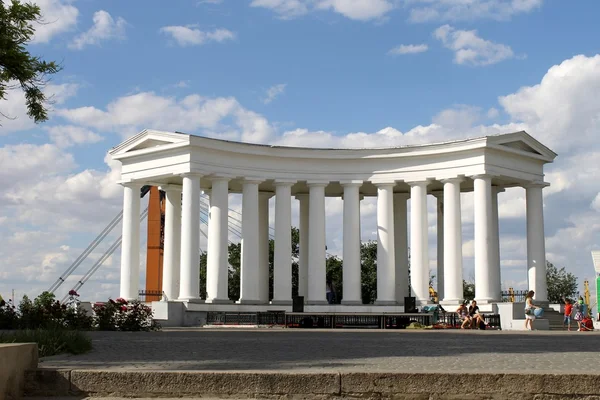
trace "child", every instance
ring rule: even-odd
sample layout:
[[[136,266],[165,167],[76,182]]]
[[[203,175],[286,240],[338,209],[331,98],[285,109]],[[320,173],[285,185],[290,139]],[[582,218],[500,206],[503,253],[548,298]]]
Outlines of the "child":
[[[567,330],[571,332],[571,316],[573,308],[573,306],[570,301],[569,299],[565,299],[564,317],[563,326],[567,325]]]

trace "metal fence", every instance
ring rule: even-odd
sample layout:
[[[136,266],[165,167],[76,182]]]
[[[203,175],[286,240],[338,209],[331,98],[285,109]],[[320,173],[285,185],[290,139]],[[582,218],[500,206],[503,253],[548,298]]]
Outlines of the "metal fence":
[[[139,290],[138,294],[138,298],[141,302],[145,302],[160,301],[162,300],[164,292],[159,290]]]
[[[281,326],[285,325],[285,312],[273,311],[267,312],[207,312],[207,324],[210,325],[281,325]]]

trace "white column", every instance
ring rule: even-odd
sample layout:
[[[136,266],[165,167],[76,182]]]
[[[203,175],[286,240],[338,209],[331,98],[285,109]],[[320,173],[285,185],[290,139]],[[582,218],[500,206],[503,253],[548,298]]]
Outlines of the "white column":
[[[179,299],[199,301],[199,273],[200,251],[200,181],[201,175],[197,174],[187,174],[183,176],[183,187],[181,237],[181,275]]]
[[[296,182],[280,181],[275,181],[274,185],[276,189],[275,219],[274,267],[274,283],[272,304],[278,304],[287,305],[292,304],[292,264],[291,260],[292,248],[291,221],[291,187]]]
[[[121,267],[120,290],[120,297],[129,300],[138,300],[139,282],[140,254],[140,190],[143,185],[136,183],[128,183],[123,185],[124,189],[122,230]]]
[[[444,298],[445,294],[444,286],[445,282],[444,259],[444,198],[443,193],[436,193],[437,224],[437,269],[436,273],[437,277],[437,291],[438,301],[440,301]]]
[[[394,225],[395,259],[395,274],[396,280],[395,284],[396,298],[397,303],[403,305],[405,297],[409,296],[409,269],[408,246],[408,232],[407,209],[407,201],[410,196],[410,193],[394,193]]]
[[[267,192],[259,192],[259,207],[258,216],[259,224],[258,233],[259,273],[259,298],[262,304],[267,304],[269,301],[269,223],[269,200],[273,195],[273,193]]]
[[[358,305],[362,304],[361,288],[361,267],[360,252],[361,248],[360,235],[360,197],[359,190],[364,182],[358,181],[346,181],[340,182],[343,187],[343,289],[343,295],[342,304],[347,305]]]
[[[529,289],[535,292],[534,298],[539,302],[547,302],[546,262],[544,224],[543,205],[543,184],[531,184],[526,187],[527,227],[527,246],[528,268],[528,275]]]
[[[493,286],[491,289],[493,299],[497,301],[501,301],[501,293],[502,289],[501,284],[501,272],[500,255],[499,232],[498,194],[504,191],[504,189],[497,186],[492,186],[492,226],[491,259],[491,270]]]
[[[244,180],[243,185],[242,214],[242,229],[241,274],[240,297],[238,303],[243,304],[260,304],[259,263],[259,199],[258,190],[259,180]]]
[[[394,239],[393,190],[396,183],[376,183],[378,191],[377,208],[377,235],[378,239],[377,252],[377,296],[376,305],[396,305],[395,286],[395,256]]]
[[[410,263],[411,282],[412,294],[416,299],[417,304],[426,304],[430,302],[429,297],[428,285],[429,281],[428,226],[427,215],[427,191],[428,181],[420,181],[418,182],[411,182],[411,236],[410,252],[411,256]]]
[[[212,178],[212,187],[210,195],[210,207],[208,227],[207,260],[207,303],[231,303],[228,297],[228,197],[229,191],[228,186],[229,178],[221,177]]]
[[[456,178],[443,180],[444,188],[443,244],[444,270],[444,297],[439,297],[445,304],[458,305],[463,299],[463,267],[462,244],[462,228],[460,186],[464,178]]]
[[[308,182],[309,192],[309,235],[308,239],[309,243],[308,266],[308,304],[327,304],[326,295],[326,253],[325,220],[326,216],[325,209],[325,198],[324,193],[327,183],[323,182]]]
[[[492,246],[493,236],[492,209],[492,195],[491,176],[487,175],[479,175],[474,177],[474,214],[475,218],[474,223],[475,287],[475,299],[480,303],[488,303],[494,300],[493,292],[492,288],[495,286],[494,277],[492,271]]]
[[[167,185],[160,188],[166,192],[165,222],[164,245],[163,268],[163,281],[162,285],[163,291],[168,301],[175,300],[179,298],[180,272],[181,231],[181,220],[182,204],[181,200],[182,190],[181,186],[173,185]]]
[[[295,196],[299,201],[299,258],[298,281],[298,295],[303,296],[306,302],[308,298],[308,274],[309,234],[309,194],[299,194]]]

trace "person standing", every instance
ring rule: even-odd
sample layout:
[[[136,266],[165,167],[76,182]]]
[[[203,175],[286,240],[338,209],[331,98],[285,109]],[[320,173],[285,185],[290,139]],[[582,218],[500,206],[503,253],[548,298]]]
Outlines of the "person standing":
[[[563,326],[567,325],[567,330],[571,332],[571,316],[573,309],[573,305],[572,305],[570,300],[569,299],[565,299],[564,317]]]
[[[530,290],[527,294],[526,298],[525,307],[525,330],[534,330],[534,322],[535,318],[534,310],[540,307],[534,305],[533,302],[534,291]]]

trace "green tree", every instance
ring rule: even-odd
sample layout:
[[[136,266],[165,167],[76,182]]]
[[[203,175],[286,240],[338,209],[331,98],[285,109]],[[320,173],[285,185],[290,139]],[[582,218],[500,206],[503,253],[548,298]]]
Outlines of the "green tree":
[[[548,299],[550,303],[561,303],[563,297],[568,298],[572,298],[576,296],[578,287],[576,278],[573,274],[566,271],[564,266],[559,269],[553,264],[547,261],[546,271],[546,275],[548,295]]]
[[[463,296],[464,300],[474,300],[475,296],[475,285],[473,282],[469,282],[463,279]]]
[[[204,300],[206,300],[207,296],[207,289],[206,287],[207,283],[206,279],[207,269],[207,253],[202,251],[201,250],[200,259],[200,298]]]
[[[30,54],[26,47],[31,40],[35,31],[32,23],[40,21],[41,13],[39,6],[31,3],[22,3],[17,0],[13,0],[9,5],[0,0],[0,100],[5,100],[9,90],[19,87],[23,90],[25,96],[28,116],[38,123],[48,120],[47,105],[49,101],[42,89],[47,82],[47,76],[58,72],[61,68],[54,61],[50,62],[44,61],[39,57]],[[0,109],[0,115],[4,116]]]
[[[343,298],[343,264],[342,260],[338,256],[331,255],[326,258],[326,279],[331,281],[333,285],[335,296],[334,303],[339,304]]]
[[[368,241],[361,244],[361,292],[363,304],[372,304],[376,301],[377,295],[377,241]]]
[[[241,265],[241,243],[230,243],[228,248],[229,252],[228,257],[229,266],[228,277],[228,295],[230,300],[235,301],[239,300],[240,296]]]

